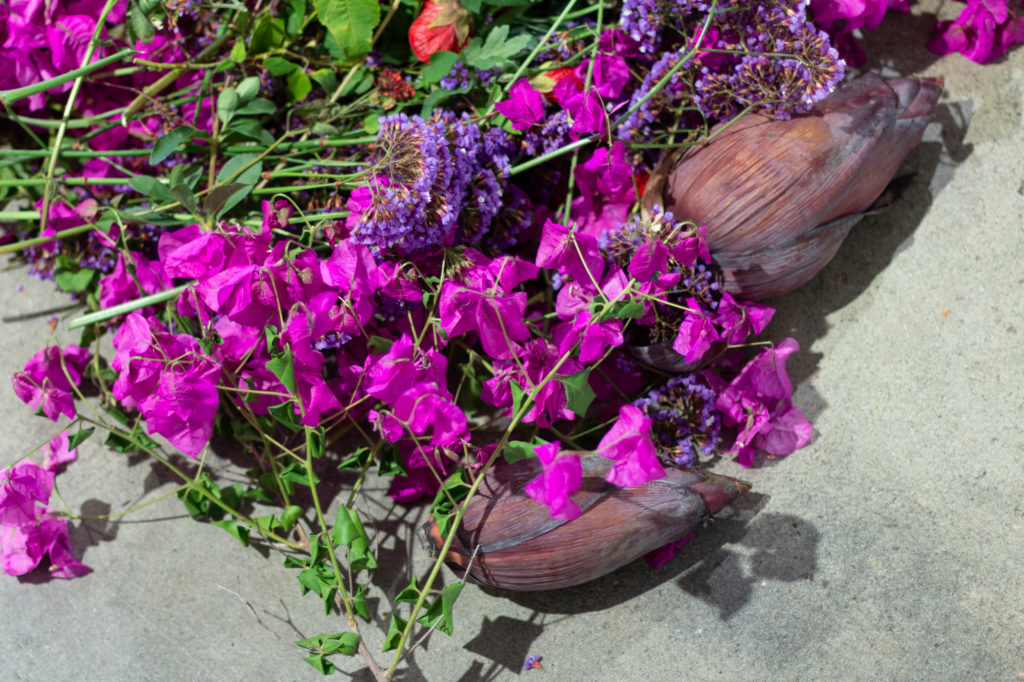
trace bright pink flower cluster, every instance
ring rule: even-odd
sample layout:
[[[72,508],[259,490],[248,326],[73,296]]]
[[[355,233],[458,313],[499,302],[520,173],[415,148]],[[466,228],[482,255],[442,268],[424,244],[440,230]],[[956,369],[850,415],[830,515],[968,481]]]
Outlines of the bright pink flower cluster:
[[[41,412],[56,423],[62,413],[72,420],[76,415],[72,394],[75,388],[80,385],[83,372],[89,359],[89,351],[72,344],[63,350],[56,346],[49,346],[36,353],[26,365],[24,371],[15,373],[12,377],[14,389],[19,398],[32,408]]]
[[[35,569],[45,556],[49,555],[51,576],[61,578],[74,578],[88,573],[90,569],[75,559],[71,550],[67,519],[56,516],[47,506],[53,490],[54,471],[29,461],[23,461],[8,469],[0,466],[0,565],[9,575],[22,575]],[[66,459],[70,453],[61,453],[59,445],[57,459]],[[68,443],[64,434],[64,450]]]
[[[1003,56],[1012,45],[1024,42],[1024,4],[1019,0],[968,0],[956,20],[938,22],[938,35],[929,42],[929,49],[940,55],[959,52],[969,59],[978,63],[992,62]]]

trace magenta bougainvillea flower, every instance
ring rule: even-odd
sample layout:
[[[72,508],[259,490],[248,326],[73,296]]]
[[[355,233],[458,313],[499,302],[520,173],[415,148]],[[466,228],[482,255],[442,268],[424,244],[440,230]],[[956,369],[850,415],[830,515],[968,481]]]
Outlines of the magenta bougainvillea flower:
[[[569,498],[578,491],[582,482],[582,470],[580,456],[571,454],[559,454],[559,443],[555,442],[535,447],[535,452],[543,467],[543,473],[525,486],[526,495],[550,507],[552,518],[568,520],[578,517],[581,513],[579,506]]]
[[[49,346],[36,353],[26,365],[24,371],[16,373],[11,377],[15,392],[21,400],[34,409],[41,410],[43,414],[56,422],[62,413],[72,420],[75,415],[72,392],[81,382],[82,374],[90,356],[88,350],[73,344],[62,350],[56,346]]]
[[[511,125],[515,130],[524,131],[542,120],[544,116],[544,97],[532,87],[526,79],[519,79],[509,90],[510,99],[497,102],[494,107],[510,121]]]
[[[606,478],[607,481],[621,487],[631,487],[664,477],[665,471],[657,459],[656,450],[650,435],[652,420],[644,415],[640,408],[629,403],[620,407],[618,420],[602,438],[597,447],[596,453],[615,461]]]
[[[68,533],[67,519],[57,517],[47,508],[53,488],[54,473],[30,461],[23,461],[8,469],[0,466],[0,567],[9,575],[23,575],[35,569],[45,556],[49,556],[51,577],[71,578],[86,574],[91,570],[74,558]]]
[[[169,334],[157,320],[133,311],[112,339],[115,353],[110,367],[119,373],[112,388],[112,394],[126,406],[137,408],[146,420],[148,432],[163,435],[173,445],[190,456],[196,457],[209,441],[219,401],[217,387],[221,371],[220,364],[204,353],[194,337],[184,334]]]
[[[597,239],[590,235],[576,232],[567,227],[554,222],[549,219],[544,224],[535,262],[537,266],[555,269],[571,276],[584,287],[592,288],[599,281],[604,271],[605,262],[600,252]]]
[[[730,451],[737,453],[736,461],[743,466],[751,466],[756,449],[761,449],[773,456],[784,456],[804,446],[809,442],[813,429],[802,412],[792,404],[792,385],[786,370],[786,359],[800,348],[795,339],[785,338],[773,348],[765,349],[742,369],[738,375],[720,392],[716,404],[726,425],[737,427],[737,437]]]
[[[507,415],[511,416],[515,389],[527,395],[549,375],[560,358],[555,346],[543,338],[533,338],[524,346],[515,361],[498,361],[494,363],[495,376],[483,382],[481,397],[484,402],[495,406],[508,408]],[[574,418],[574,413],[569,409],[565,387],[558,378],[571,375],[583,370],[583,366],[574,359],[568,359],[559,366],[553,379],[544,384],[535,396],[533,406],[524,414],[523,423],[535,422],[542,427],[549,427],[557,420]]]
[[[972,61],[979,63],[991,62],[1003,56],[1011,46],[1024,41],[1024,18],[1019,7],[1011,12],[1007,0],[969,0],[955,21],[940,21],[937,26],[938,33],[928,44],[929,49],[940,55],[959,52]]]
[[[123,252],[119,257],[115,270],[100,280],[100,305],[105,308],[137,299],[141,296],[156,293],[171,288],[171,280],[165,273],[161,264],[150,260],[139,254],[132,254],[134,276],[129,272]],[[139,290],[140,284],[142,289],[141,294]]]
[[[439,302],[439,318],[446,335],[450,338],[477,331],[485,353],[497,359],[509,359],[518,353],[519,343],[529,338],[531,334],[523,321],[526,309],[527,297],[525,292],[510,292],[511,288],[521,283],[520,279],[535,276],[536,269],[514,257],[498,262],[494,262],[468,248],[465,254],[477,263],[461,272],[457,279],[447,280],[441,288]]]
[[[44,447],[45,457],[43,467],[45,470],[56,472],[63,465],[75,460],[77,456],[77,449],[70,448],[70,441],[68,431],[63,431],[50,440]]]

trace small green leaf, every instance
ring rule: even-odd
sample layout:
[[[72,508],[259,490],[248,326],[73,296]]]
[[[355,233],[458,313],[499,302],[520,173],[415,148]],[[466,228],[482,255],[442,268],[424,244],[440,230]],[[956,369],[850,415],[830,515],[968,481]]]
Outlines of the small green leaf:
[[[595,397],[595,393],[590,386],[588,381],[591,368],[577,373],[558,378],[565,388],[567,400],[567,406],[579,417],[584,417],[587,410]]]
[[[240,525],[235,519],[227,519],[220,521],[213,521],[212,524],[223,529],[240,541],[242,545],[247,547],[249,544],[250,530],[248,527]]]
[[[167,134],[158,138],[153,147],[149,159],[149,164],[154,166],[163,162],[166,158],[172,154],[178,145],[190,139],[197,134],[197,130],[189,126],[181,126],[173,129]]]
[[[498,67],[526,48],[532,39],[528,34],[522,34],[509,38],[509,25],[500,25],[491,30],[486,39],[482,44],[479,38],[471,38],[461,53],[463,63],[470,67],[483,70]]]
[[[322,653],[318,653],[305,657],[304,660],[321,673],[326,676],[335,673],[335,667],[333,663],[326,659],[326,655]]]
[[[236,40],[232,48],[229,56],[231,60],[237,63],[243,62],[247,56],[245,44],[243,40]]]
[[[605,314],[605,318],[618,319],[636,319],[642,317],[645,313],[645,308],[642,302],[634,300],[620,300],[611,304]]]
[[[207,195],[204,207],[205,211],[208,215],[216,217],[228,207],[228,201],[234,199],[239,192],[245,191],[241,198],[253,189],[253,184],[231,183],[216,188]],[[230,204],[232,206],[238,203],[239,199]]]
[[[155,28],[147,17],[138,0],[132,0],[130,4],[129,25],[132,33],[142,42],[146,44],[150,44],[155,36]]]
[[[257,161],[258,154],[242,154],[233,157],[223,164],[216,177],[216,182],[220,183],[226,181],[234,175],[239,174],[230,181],[243,184],[258,182],[262,173],[262,161]]]
[[[83,442],[91,436],[95,430],[95,428],[88,428],[86,429],[81,429],[72,435],[69,440],[69,449],[73,449],[78,447]]]
[[[288,74],[298,68],[298,65],[287,60],[281,57],[271,57],[262,62],[271,77],[276,77]]]
[[[195,196],[188,186],[182,183],[173,185],[170,189],[170,192],[174,198],[178,200],[182,205],[187,210],[194,215],[198,215],[198,208]]]
[[[134,175],[129,180],[129,184],[132,188],[141,193],[163,202],[172,203],[176,201],[167,186],[155,178],[147,175]]]
[[[288,6],[288,10],[285,14],[285,30],[288,36],[293,37],[297,35],[302,26],[303,21],[306,15],[307,5],[306,0],[286,0],[285,4]]]
[[[510,441],[506,446],[502,453],[506,461],[510,463],[536,456],[535,446],[530,443],[522,441]]]
[[[246,103],[253,99],[259,92],[261,83],[259,77],[255,76],[250,76],[243,79],[236,87],[236,93],[238,97],[238,104],[241,105]]]
[[[276,112],[279,108],[272,102],[264,98],[257,97],[249,101],[243,106],[236,111],[236,116],[244,116],[270,114]]]
[[[380,114],[371,112],[372,113],[366,115],[363,122],[365,131],[369,134],[376,134],[379,130],[380,126],[379,122]]]
[[[285,426],[291,430],[298,432],[304,428],[298,422],[299,416],[295,413],[292,401],[288,401],[268,408],[269,413],[274,419],[278,423]]]
[[[352,599],[353,611],[368,621],[370,620],[372,615],[370,609],[366,596],[366,585],[360,585]]]
[[[396,649],[401,638],[402,633],[407,625],[407,621],[396,614],[393,613],[382,651],[385,652]]]
[[[251,33],[249,48],[253,54],[259,54],[273,50],[282,46],[285,38],[285,26],[283,21],[272,17],[268,14],[264,14]]]
[[[291,505],[283,510],[280,515],[281,523],[283,527],[286,531],[292,528],[301,516],[302,512],[302,508],[295,505]]]
[[[296,382],[294,374],[294,358],[290,348],[286,348],[283,352],[275,355],[271,359],[267,361],[266,365],[289,391],[294,394],[296,390]]]
[[[373,32],[380,19],[380,6],[378,0],[313,0],[318,18],[336,40],[345,58],[351,62],[370,51]]]
[[[303,100],[312,91],[312,84],[307,74],[302,69],[297,69],[288,74],[286,81],[286,88],[292,100],[297,102]]]
[[[235,88],[227,87],[218,95],[217,102],[217,113],[222,125],[226,127],[232,119],[239,104],[239,98]]]
[[[509,384],[513,398],[513,414],[519,414],[524,402],[528,397],[529,394],[522,388],[519,385],[515,379],[510,379]]]
[[[80,267],[78,262],[70,256],[62,254],[58,256],[54,271],[54,280],[58,287],[63,291],[67,292],[84,291],[91,288],[98,279],[99,274],[96,270]]]
[[[410,585],[403,589],[394,599],[395,602],[415,603],[419,597],[421,589],[414,574],[411,580]]]
[[[431,55],[429,63],[422,71],[421,76],[425,84],[430,84],[437,83],[449,73],[460,56],[456,53],[445,51],[438,51]]]

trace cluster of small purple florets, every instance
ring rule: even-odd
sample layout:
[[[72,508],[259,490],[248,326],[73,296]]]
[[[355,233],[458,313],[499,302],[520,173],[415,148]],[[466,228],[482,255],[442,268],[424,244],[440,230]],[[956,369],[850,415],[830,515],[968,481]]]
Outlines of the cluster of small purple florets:
[[[647,396],[634,402],[652,421],[652,436],[659,453],[681,465],[692,466],[702,457],[712,456],[721,430],[721,416],[715,406],[717,395],[704,380],[701,373],[673,376],[662,386],[649,392]]]
[[[486,86],[492,82],[497,73],[495,69],[478,69],[466,67],[461,60],[455,62],[451,70],[440,82],[440,86],[446,90],[455,90],[459,89],[468,90],[478,84]]]
[[[502,181],[509,171],[508,138],[502,131],[484,133],[464,115],[460,118],[449,112],[440,112],[429,120],[399,113],[381,119],[377,149],[370,159],[371,183],[353,193],[349,206],[353,209],[352,234],[356,242],[383,248],[399,247],[410,254],[444,244],[474,242],[483,238],[500,209],[505,187]]]

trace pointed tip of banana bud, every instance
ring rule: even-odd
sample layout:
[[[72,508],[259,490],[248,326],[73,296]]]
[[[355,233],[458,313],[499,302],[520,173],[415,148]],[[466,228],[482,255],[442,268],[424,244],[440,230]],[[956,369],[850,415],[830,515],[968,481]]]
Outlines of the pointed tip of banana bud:
[[[689,486],[691,490],[700,495],[712,516],[716,514],[752,488],[749,483],[729,477],[711,474],[702,474],[705,479]]]

